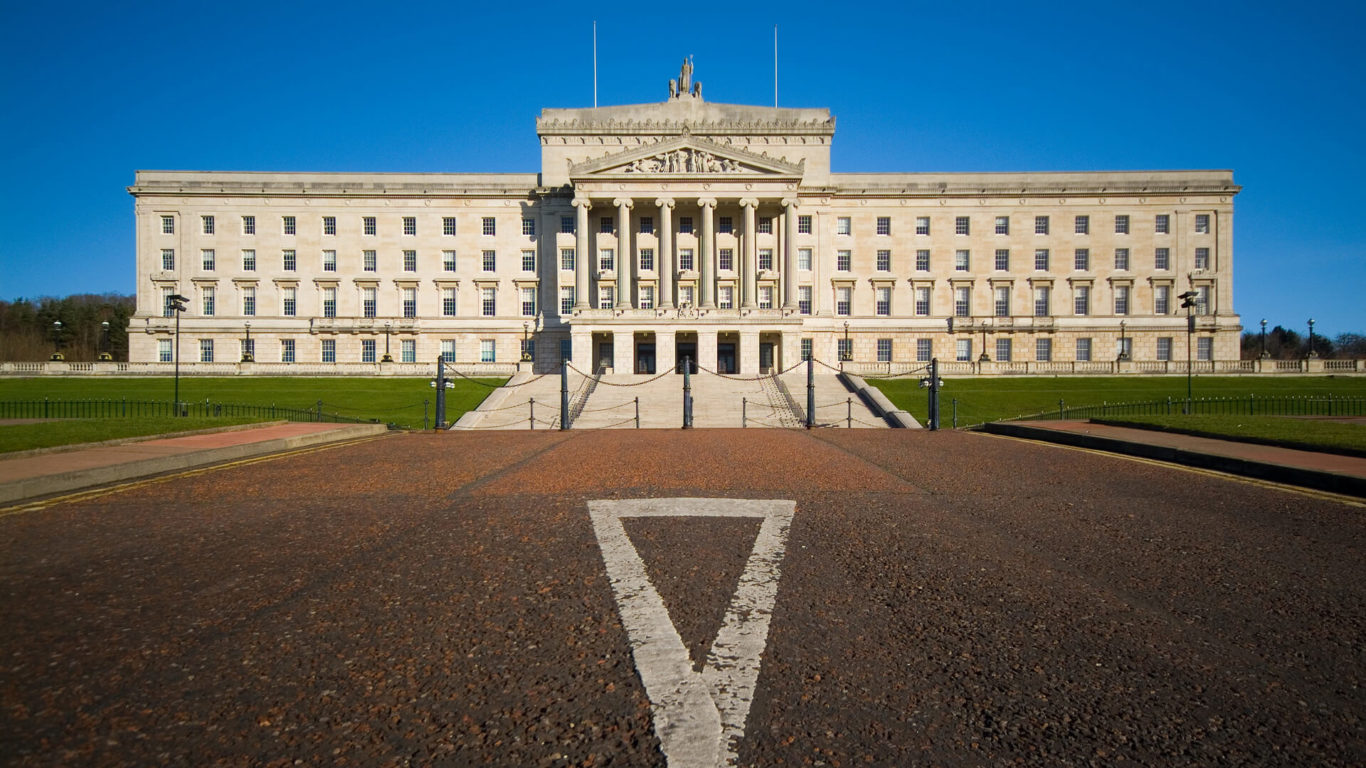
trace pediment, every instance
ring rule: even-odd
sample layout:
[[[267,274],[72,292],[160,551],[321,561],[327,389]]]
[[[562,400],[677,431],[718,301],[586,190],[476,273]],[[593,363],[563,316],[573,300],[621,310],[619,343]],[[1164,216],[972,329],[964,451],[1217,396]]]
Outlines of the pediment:
[[[781,177],[802,177],[805,163],[794,163],[711,141],[703,138],[685,135],[634,148],[591,160],[570,164],[569,173],[572,178],[595,177],[631,178],[649,176],[776,178]]]

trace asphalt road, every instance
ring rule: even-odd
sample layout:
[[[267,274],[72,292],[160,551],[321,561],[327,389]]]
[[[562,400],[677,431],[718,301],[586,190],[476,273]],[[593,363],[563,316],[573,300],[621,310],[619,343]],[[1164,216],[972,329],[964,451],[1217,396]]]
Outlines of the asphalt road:
[[[736,659],[707,652],[726,622],[769,618],[758,671],[741,736],[727,742],[742,765],[1362,765],[1366,760],[1364,508],[1331,498],[1081,451],[966,433],[853,430],[648,431],[398,435],[157,481],[118,492],[0,517],[0,761],[13,765],[666,765],[656,727],[661,697],[648,695],[618,599],[630,588],[609,577],[589,501],[710,497],[795,501],[783,548],[769,563],[778,588],[772,610],[731,607],[750,584],[763,519],[739,516],[627,517],[622,523],[666,615],[687,658],[670,673],[700,681]]]

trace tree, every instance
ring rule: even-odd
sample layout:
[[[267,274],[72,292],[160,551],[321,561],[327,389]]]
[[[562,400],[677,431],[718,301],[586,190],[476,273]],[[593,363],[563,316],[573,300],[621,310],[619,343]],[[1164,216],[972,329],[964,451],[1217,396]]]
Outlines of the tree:
[[[135,310],[135,297],[117,294],[80,294],[62,298],[42,297],[35,302],[22,298],[12,302],[0,301],[0,361],[39,361],[49,359],[56,347],[69,362],[96,361],[103,342],[103,322],[110,322],[109,349],[115,360],[127,360],[127,325]]]

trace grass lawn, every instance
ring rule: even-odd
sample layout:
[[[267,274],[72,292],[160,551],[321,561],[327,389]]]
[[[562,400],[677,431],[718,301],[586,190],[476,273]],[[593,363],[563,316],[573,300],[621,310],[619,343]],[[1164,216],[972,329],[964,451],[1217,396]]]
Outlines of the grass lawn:
[[[1099,419],[1093,421],[1124,426],[1136,426],[1210,437],[1220,437],[1265,444],[1362,456],[1366,456],[1366,425],[1304,418],[1265,416],[1194,416],[1146,416]]]
[[[122,418],[61,420],[27,424],[0,425],[0,453],[133,437],[199,430],[253,422],[258,420],[242,418],[177,418],[169,417],[126,419]]]
[[[435,391],[424,378],[197,377],[182,377],[180,382],[181,401],[268,405],[311,410],[321,399],[324,412],[418,428],[423,426],[424,400],[430,401],[427,408],[429,418],[435,414]],[[174,380],[168,377],[113,378],[96,377],[0,378],[0,401],[50,399],[57,400],[104,399],[152,400],[169,402],[174,399]],[[480,379],[487,387],[466,379],[454,378],[454,389],[447,389],[447,419],[453,421],[466,411],[475,407],[496,387],[507,379]]]
[[[1009,377],[962,379],[946,378],[941,393],[941,426],[951,426],[953,400],[957,400],[959,427],[1056,410],[1060,399],[1072,406],[1185,398],[1186,377],[1128,377]],[[1366,377],[1198,377],[1193,380],[1193,397],[1228,397],[1309,395],[1366,396]],[[868,383],[877,387],[894,403],[924,423],[927,417],[927,390],[920,388],[915,377],[903,379],[868,379]]]

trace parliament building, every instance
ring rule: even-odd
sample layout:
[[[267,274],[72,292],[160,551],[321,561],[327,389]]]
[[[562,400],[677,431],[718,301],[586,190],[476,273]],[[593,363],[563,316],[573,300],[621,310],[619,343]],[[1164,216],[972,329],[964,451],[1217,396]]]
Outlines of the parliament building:
[[[829,167],[836,122],[827,109],[747,106],[706,102],[687,62],[662,103],[543,111],[535,123],[542,153],[539,173],[464,174],[141,171],[136,173],[137,313],[129,327],[131,361],[171,361],[175,326],[170,296],[184,296],[179,354],[183,363],[285,363],[305,369],[348,363],[511,363],[528,359],[536,371],[555,371],[564,357],[580,368],[653,374],[692,359],[706,369],[744,374],[787,368],[805,357],[909,367],[929,360],[991,362],[1001,371],[1061,371],[1087,361],[1181,362],[1187,358],[1188,311],[1194,315],[1190,354],[1198,361],[1237,360],[1241,327],[1233,306],[1232,209],[1238,188],[1228,170],[963,173],[838,173]]]

